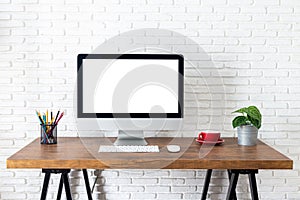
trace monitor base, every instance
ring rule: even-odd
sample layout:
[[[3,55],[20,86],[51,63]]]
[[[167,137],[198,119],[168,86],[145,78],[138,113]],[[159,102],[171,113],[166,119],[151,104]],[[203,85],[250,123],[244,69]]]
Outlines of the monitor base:
[[[146,140],[144,139],[144,135],[143,131],[133,131],[129,130],[123,131],[125,130],[119,130],[118,136],[115,142],[114,143],[115,147],[116,146],[133,145],[144,146],[148,144]]]

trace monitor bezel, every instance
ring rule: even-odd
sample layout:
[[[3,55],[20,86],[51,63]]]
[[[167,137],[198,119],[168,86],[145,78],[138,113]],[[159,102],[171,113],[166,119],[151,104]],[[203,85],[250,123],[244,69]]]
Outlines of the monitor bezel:
[[[184,75],[184,57],[179,54],[78,54],[77,59],[77,117],[80,118],[183,118],[184,98],[183,99],[184,93],[184,85],[183,81]],[[84,59],[151,59],[160,60],[158,59],[167,60],[178,60],[178,103],[178,113],[83,113],[83,81],[82,64]]]

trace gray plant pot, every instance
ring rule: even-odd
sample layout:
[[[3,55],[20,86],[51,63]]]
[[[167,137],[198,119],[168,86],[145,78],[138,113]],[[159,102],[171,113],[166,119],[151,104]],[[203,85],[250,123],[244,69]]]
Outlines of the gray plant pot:
[[[238,143],[239,145],[248,146],[252,146],[256,145],[257,138],[258,134],[258,130],[255,126],[251,125],[245,125],[237,127],[238,139]]]

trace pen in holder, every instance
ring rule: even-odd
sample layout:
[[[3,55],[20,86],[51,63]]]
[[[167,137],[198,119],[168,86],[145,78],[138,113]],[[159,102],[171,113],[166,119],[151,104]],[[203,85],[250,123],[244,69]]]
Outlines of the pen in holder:
[[[41,124],[41,144],[57,144],[57,126],[56,124],[52,124],[48,123],[50,124]]]

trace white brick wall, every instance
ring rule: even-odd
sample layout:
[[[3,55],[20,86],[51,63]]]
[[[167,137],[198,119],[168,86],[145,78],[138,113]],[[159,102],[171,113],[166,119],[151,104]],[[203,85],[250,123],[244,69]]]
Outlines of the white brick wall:
[[[197,65],[206,82],[199,78],[199,73],[192,70],[186,70],[187,80],[192,87],[200,103],[186,101],[187,113],[192,113],[198,104],[198,125],[193,125],[193,118],[189,117],[191,124],[187,125],[190,130],[183,135],[190,136],[213,123],[213,127],[218,127],[225,136],[235,136],[230,124],[233,117],[230,113],[238,107],[254,104],[261,108],[264,118],[260,138],[294,160],[294,171],[262,171],[258,177],[258,188],[261,199],[300,199],[300,147],[299,123],[300,119],[300,1],[296,0],[139,0],[107,0],[103,1],[59,0],[1,0],[0,5],[0,199],[39,199],[43,176],[39,170],[7,170],[5,159],[38,136],[38,127],[34,110],[50,108],[57,109],[61,107],[67,111],[59,129],[59,136],[76,136],[73,114],[73,95],[76,73],[76,54],[81,53],[88,53],[107,39],[126,31],[142,28],[159,28],[172,30],[182,34],[197,42],[199,47],[188,40],[171,38],[160,40],[154,34],[146,40],[148,45],[152,47],[160,45],[170,50],[180,49],[193,60],[197,61]],[[94,195],[96,199],[199,199],[204,180],[204,171],[156,170],[119,170],[108,170],[101,172],[90,171],[91,184],[97,174],[99,177]],[[226,171],[214,171],[209,194],[209,199],[224,199],[228,183]],[[74,170],[71,174],[72,189],[75,199],[87,199],[81,174]],[[241,178],[236,192],[239,199],[250,199],[246,178]],[[58,176],[53,176],[47,199],[56,199]],[[141,44],[145,42],[143,38],[136,36],[131,44]],[[210,85],[209,90],[217,101],[212,101],[207,93],[206,83]],[[217,123],[220,116],[226,113],[224,123]],[[193,98],[188,87],[186,97]],[[199,55],[202,49],[208,54]]]

